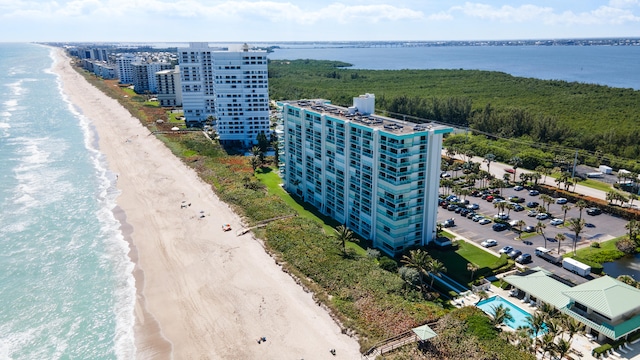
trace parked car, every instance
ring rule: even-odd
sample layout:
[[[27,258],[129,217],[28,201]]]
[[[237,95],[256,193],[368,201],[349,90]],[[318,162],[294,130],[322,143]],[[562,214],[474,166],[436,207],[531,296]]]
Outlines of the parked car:
[[[585,223],[585,227],[590,228],[595,228],[595,225],[592,223]]]
[[[529,201],[531,202],[527,202],[526,206],[529,208],[535,208],[539,206],[540,204],[538,202],[534,201]]]
[[[471,219],[472,219],[478,214],[473,211],[470,211],[466,216],[466,218]]]
[[[509,196],[509,201],[516,203],[522,203],[526,200],[524,198],[516,196],[511,196],[510,198]]]
[[[515,173],[515,169],[509,168],[508,168],[504,170],[506,171],[504,172],[510,173],[508,174],[513,174]]]
[[[446,172],[442,172],[440,175],[441,178],[450,178],[451,176],[452,175]]]
[[[451,227],[453,227],[455,224],[455,220],[453,218],[445,220],[442,224],[442,226],[446,228]]]
[[[503,223],[495,223],[492,227],[493,230],[498,232],[506,230],[508,227],[508,225]]]
[[[507,220],[509,219],[509,215],[506,213],[499,213],[495,215],[494,214],[494,219]]]
[[[588,208],[586,211],[588,215],[592,215],[593,216],[598,215],[602,213],[602,210],[598,208],[594,207],[590,207],[592,208]]]
[[[563,220],[558,218],[555,218],[550,221],[551,226],[552,225],[555,226],[563,224],[564,222]]]
[[[469,209],[464,208],[460,208],[459,207],[460,211],[455,210],[462,216],[463,216],[467,217],[465,216],[470,212],[472,211]]]
[[[455,211],[458,207],[458,206],[454,204],[450,204],[447,206],[447,210],[450,211]]]
[[[494,196],[493,195],[489,195],[484,199],[488,202],[492,202],[494,200]]]
[[[479,224],[484,225],[488,224],[492,222],[490,219],[486,218],[483,218],[478,221]]]
[[[550,217],[549,214],[545,213],[540,213],[536,215],[536,219],[541,220],[545,220],[549,218]]]
[[[468,209],[473,210],[477,210],[479,209],[479,205],[476,203],[472,203],[474,204],[470,204],[466,206],[467,208]]]
[[[565,204],[569,201],[565,198],[557,198],[556,201],[557,204]]]
[[[524,211],[525,209],[522,205],[518,204],[515,204],[513,208],[513,210],[517,212]]]
[[[503,248],[499,250],[499,253],[503,253],[507,254],[514,250],[515,249],[511,246],[504,246]]]
[[[530,225],[529,226],[525,226],[523,229],[523,233],[524,232],[530,233],[535,232],[535,227]]]
[[[477,222],[478,222],[484,218],[482,215],[479,215],[477,214],[472,217],[472,221]]]
[[[532,217],[534,217],[538,215],[539,214],[537,210],[530,210],[527,212],[527,216]]]
[[[529,193],[530,196],[535,196],[539,195],[539,191],[537,190],[530,190]]]
[[[482,242],[481,241],[481,246],[486,247],[486,248],[495,246],[498,244],[497,240],[493,239],[488,239]]]
[[[510,258],[514,259],[521,255],[522,255],[522,251],[521,251],[517,249],[513,249],[512,251],[507,254]]]
[[[520,185],[518,185],[514,187],[513,190],[516,191],[520,191],[524,189],[524,187]]]
[[[515,261],[518,263],[523,264],[524,264],[528,263],[532,261],[532,258],[530,254],[526,253],[518,256]]]

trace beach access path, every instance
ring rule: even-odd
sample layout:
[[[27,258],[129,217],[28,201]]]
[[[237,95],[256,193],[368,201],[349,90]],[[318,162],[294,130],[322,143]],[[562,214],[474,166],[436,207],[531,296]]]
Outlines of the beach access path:
[[[120,192],[114,212],[123,225],[123,233],[130,243],[137,291],[135,310],[135,341],[138,359],[354,359],[360,358],[359,346],[356,340],[341,333],[341,329],[324,309],[315,303],[311,294],[304,291],[265,251],[260,241],[249,234],[238,237],[235,231],[222,232],[221,225],[228,223],[235,229],[241,229],[239,217],[213,193],[211,187],[200,180],[195,172],[186,166],[119,104],[91,85],[71,67],[62,49],[56,49],[54,70],[60,77],[64,92],[72,103],[95,127],[100,150],[105,156],[110,170],[117,175],[117,187]],[[337,354],[331,355],[329,349],[335,349]]]

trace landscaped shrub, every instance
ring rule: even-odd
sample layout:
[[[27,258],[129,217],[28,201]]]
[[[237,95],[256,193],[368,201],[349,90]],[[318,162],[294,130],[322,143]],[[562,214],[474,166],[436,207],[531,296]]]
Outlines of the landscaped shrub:
[[[398,268],[397,262],[394,260],[386,256],[382,256],[378,261],[379,264],[381,268],[387,271],[392,272],[396,272]]]

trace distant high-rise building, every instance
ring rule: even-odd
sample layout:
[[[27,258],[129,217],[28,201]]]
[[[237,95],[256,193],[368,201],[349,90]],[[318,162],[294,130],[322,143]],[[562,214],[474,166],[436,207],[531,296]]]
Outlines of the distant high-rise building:
[[[133,84],[133,70],[132,63],[136,61],[137,57],[133,54],[129,53],[125,53],[120,55],[120,56],[116,58],[116,69],[118,78],[120,83],[125,84]]]
[[[258,133],[269,133],[269,111],[267,51],[250,50],[246,44],[236,51],[210,48],[207,43],[191,43],[189,47],[178,49],[178,58],[181,69],[181,81],[184,113],[187,123],[201,124],[210,119],[215,119],[215,127],[221,142],[236,142],[248,145],[255,143]]]
[[[156,62],[152,63],[140,62],[135,62],[131,64],[133,72],[132,83],[134,86],[134,91],[139,94],[148,93],[156,94],[157,90],[156,73],[159,71],[172,69],[175,67],[169,63],[160,63]]]
[[[182,95],[180,83],[180,68],[177,64],[174,69],[168,70],[164,70],[156,72],[156,81],[158,86],[157,97],[161,106],[165,107],[182,106]]]
[[[333,218],[364,238],[372,241],[374,246],[392,256],[400,254],[409,247],[426,245],[435,239],[440,175],[441,154],[443,134],[451,132],[452,128],[435,124],[414,124],[373,114],[375,98],[371,93],[354,98],[354,106],[347,108],[331,105],[325,100],[304,100],[283,102],[284,145],[282,170],[285,189],[318,208],[320,212]]]

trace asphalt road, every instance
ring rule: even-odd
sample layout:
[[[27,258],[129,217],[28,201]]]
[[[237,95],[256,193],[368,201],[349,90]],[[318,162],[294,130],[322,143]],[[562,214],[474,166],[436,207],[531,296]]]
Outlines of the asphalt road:
[[[508,245],[532,255],[533,262],[525,265],[529,267],[539,266],[553,272],[559,276],[569,279],[576,283],[583,283],[591,278],[584,278],[535,256],[534,251],[536,247],[544,247],[551,249],[557,249],[560,244],[562,254],[573,251],[573,239],[574,235],[567,227],[550,225],[550,219],[540,221],[547,225],[544,231],[547,240],[545,245],[545,241],[541,235],[535,233],[529,234],[523,232],[523,240],[518,239],[518,233],[510,229],[500,232],[492,231],[493,222],[483,226],[457,213],[438,207],[438,223],[453,217],[456,225],[448,230],[477,244],[487,239],[494,239],[498,241],[498,246],[487,249],[497,254],[502,247]],[[585,228],[580,237],[577,247],[588,247],[592,242],[608,240],[625,234],[627,221],[605,214],[594,216],[587,215],[585,208],[581,218],[594,226]],[[478,197],[470,196],[466,198],[472,203],[477,203],[481,208],[476,212],[490,218],[499,212],[493,204]],[[517,192],[512,189],[503,189],[503,196],[507,198],[513,195],[525,198],[523,205],[530,201],[536,201],[540,203],[539,196],[529,196],[527,190]],[[539,220],[527,216],[527,210],[520,212],[513,211],[509,212],[510,220],[523,220],[528,225],[535,226]],[[559,204],[550,204],[550,212],[552,217],[563,218],[564,214]],[[566,220],[574,217],[579,217],[579,209],[575,208],[574,204],[569,203],[573,208],[567,212]],[[566,236],[566,240],[559,244],[553,239],[558,233],[562,233]]]

